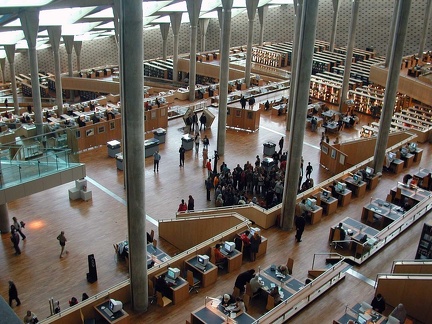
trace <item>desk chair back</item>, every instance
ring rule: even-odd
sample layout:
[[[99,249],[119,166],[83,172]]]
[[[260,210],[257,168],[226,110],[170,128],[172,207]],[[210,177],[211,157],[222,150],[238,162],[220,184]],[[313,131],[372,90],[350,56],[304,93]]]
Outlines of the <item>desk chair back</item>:
[[[245,307],[246,311],[248,310],[250,302],[250,298],[251,298],[249,295],[245,294],[243,296],[243,300]]]
[[[157,240],[155,239],[154,238],[152,243],[155,249],[156,247],[157,249]]]
[[[386,201],[390,203],[392,203],[393,198],[391,194],[387,194]]]
[[[150,236],[153,242],[154,238],[154,230],[152,230],[151,229]]]
[[[238,287],[234,287],[232,296],[235,298],[239,297],[240,295],[240,289]]]
[[[402,189],[398,187],[396,189],[396,193],[394,198],[395,202],[400,203],[402,199],[402,191],[401,191]]]
[[[234,238],[235,247],[238,251],[242,252],[243,244],[243,242],[241,238],[237,236],[237,237]]]
[[[334,247],[334,249],[337,249],[337,247],[343,248],[343,247],[339,241],[341,240],[341,230],[338,226],[337,228],[335,228],[333,232],[332,243]]]
[[[161,292],[156,292],[157,303],[159,306],[164,307],[172,303],[172,300],[167,297],[163,296],[162,296]]]
[[[85,319],[85,318],[82,312],[82,310],[80,307],[79,312],[80,310],[80,315],[82,323],[83,324],[95,324],[96,322],[97,321],[93,318]]]
[[[286,266],[287,266],[288,270],[288,274],[291,275],[292,273],[294,261],[292,258],[288,258]]]
[[[266,311],[267,309],[268,311],[274,308],[275,306],[275,302],[274,297],[269,294],[268,294],[266,307]]]
[[[193,276],[193,272],[191,270],[187,270],[187,279],[189,286],[189,291],[190,293],[193,289],[197,294],[198,292],[197,287],[199,287],[201,281],[196,278]]]
[[[215,252],[213,247],[210,247],[210,262],[214,264],[216,264]]]
[[[245,296],[246,294],[249,298],[250,299],[258,295],[259,295],[259,291],[258,291],[254,293],[253,293],[251,284],[248,281],[246,284]]]

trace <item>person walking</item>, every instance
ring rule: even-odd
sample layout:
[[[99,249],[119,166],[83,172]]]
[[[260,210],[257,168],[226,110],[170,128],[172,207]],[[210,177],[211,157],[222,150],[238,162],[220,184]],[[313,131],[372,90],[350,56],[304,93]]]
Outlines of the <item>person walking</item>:
[[[200,132],[202,128],[204,125],[204,132],[206,129],[206,124],[207,118],[205,114],[204,113],[203,111],[202,115],[201,115],[199,120],[201,124],[200,125]]]
[[[25,240],[26,239],[26,235],[23,234],[21,228],[25,228],[21,225],[24,224],[23,222],[19,223],[16,217],[13,217],[12,220],[13,220],[13,224],[16,230],[21,236],[22,240]]]
[[[280,141],[279,142],[279,148],[280,148],[279,152],[282,153],[284,142],[284,137],[281,137]]]
[[[195,156],[198,156],[199,149],[200,143],[200,137],[198,131],[197,131],[195,135],[194,141],[195,145]],[[198,127],[197,128],[198,130]]]
[[[159,163],[161,159],[161,156],[157,150],[153,155],[154,161],[154,172],[159,171]]]
[[[13,281],[9,281],[9,292],[8,290],[9,296],[9,304],[11,308],[12,306],[12,302],[14,299],[17,303],[17,305],[18,307],[21,303],[19,298],[18,295],[17,289]]]
[[[211,158],[210,160],[209,158],[207,164],[206,162],[206,167],[208,171],[208,177],[210,177],[212,172]]]
[[[188,211],[194,211],[194,199],[191,194],[190,196],[189,194],[188,205],[187,207]]]
[[[58,235],[57,240],[58,240],[61,247],[60,259],[61,258],[63,257],[63,254],[65,246],[67,240],[64,234],[64,231],[60,231],[62,232]]]
[[[295,237],[298,243],[302,241],[301,239],[306,223],[306,221],[303,214],[299,215],[301,216],[296,217],[295,222],[296,229],[296,233]]]
[[[13,244],[15,251],[15,255],[20,255],[21,253],[20,246],[19,248],[20,237],[18,234],[16,229],[14,225],[11,225],[11,236],[10,238]]]
[[[194,112],[194,114],[192,116],[192,122],[191,127],[193,132],[195,129],[195,125],[198,130],[198,117],[196,112]]]
[[[183,166],[184,168],[185,153],[185,149],[182,144],[181,147],[179,149],[180,164],[178,165],[181,167]]]
[[[203,145],[205,150],[208,150],[209,143],[209,139],[208,139],[207,135],[205,135],[202,141],[203,141]]]
[[[313,170],[313,167],[312,167],[310,162],[308,162],[308,166],[306,168],[306,178],[309,179],[310,179],[311,174]]]
[[[205,182],[207,197],[207,201],[211,201],[210,194],[211,194],[212,182],[210,175]]]

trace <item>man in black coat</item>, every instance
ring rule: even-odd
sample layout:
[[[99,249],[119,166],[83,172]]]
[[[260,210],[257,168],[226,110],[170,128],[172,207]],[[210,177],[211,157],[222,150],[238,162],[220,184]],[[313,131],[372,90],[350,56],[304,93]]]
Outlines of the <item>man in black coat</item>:
[[[243,293],[245,290],[245,286],[247,282],[251,282],[249,281],[254,277],[255,273],[255,271],[254,269],[250,269],[238,275],[235,282],[235,287],[236,287],[240,289],[240,293]]]
[[[11,308],[12,306],[12,301],[15,300],[16,300],[18,307],[21,303],[19,297],[18,299],[18,294],[17,289],[13,281],[9,281],[9,292],[8,290],[9,296],[9,304]]]
[[[179,165],[180,167],[184,166],[185,154],[185,149],[182,144],[179,150],[180,159],[180,163]]]
[[[296,229],[296,233],[295,237],[298,243],[302,241],[301,238],[303,232],[306,224],[306,222],[305,218],[303,214],[299,215],[301,216],[296,217],[295,222]]]

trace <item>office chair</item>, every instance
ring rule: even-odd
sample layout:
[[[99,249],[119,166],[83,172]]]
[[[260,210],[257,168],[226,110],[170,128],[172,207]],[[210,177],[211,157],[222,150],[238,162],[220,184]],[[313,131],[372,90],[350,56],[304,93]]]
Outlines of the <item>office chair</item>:
[[[198,288],[201,282],[201,281],[193,276],[193,272],[191,270],[187,270],[187,279],[189,286],[189,293],[193,290],[197,293],[198,293],[197,286]]]
[[[162,296],[162,293],[157,291],[156,293],[157,303],[159,306],[164,307],[172,303],[172,300],[165,296]]]

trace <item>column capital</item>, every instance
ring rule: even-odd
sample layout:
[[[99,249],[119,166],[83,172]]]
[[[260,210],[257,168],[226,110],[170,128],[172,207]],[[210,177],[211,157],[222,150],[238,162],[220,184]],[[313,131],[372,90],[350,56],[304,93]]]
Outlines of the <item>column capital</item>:
[[[64,41],[67,54],[71,55],[72,53],[74,42],[74,35],[63,35],[62,37]]]
[[[58,51],[60,43],[61,37],[61,26],[48,26],[47,29],[48,34],[51,45],[54,51]]]
[[[15,63],[14,62],[16,48],[16,44],[11,44],[9,45],[4,45],[4,47],[8,61],[11,64]]]
[[[186,3],[189,17],[190,25],[193,27],[197,27],[198,25],[199,14],[201,9],[202,1],[203,0],[186,0]]]
[[[170,25],[169,23],[160,23],[159,25],[162,37],[163,40],[167,40],[169,31]]]
[[[255,18],[256,11],[258,6],[259,0],[250,0],[246,1],[246,6],[248,18],[249,21],[253,21]]]
[[[174,35],[178,35],[179,34],[180,26],[181,26],[182,12],[175,12],[170,14],[171,27]]]
[[[75,52],[77,56],[80,56],[82,47],[82,41],[74,41],[73,45]]]
[[[29,48],[36,48],[36,43],[37,35],[39,27],[39,10],[36,8],[29,8],[19,13],[19,16],[24,34]]]

